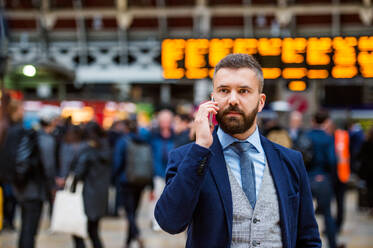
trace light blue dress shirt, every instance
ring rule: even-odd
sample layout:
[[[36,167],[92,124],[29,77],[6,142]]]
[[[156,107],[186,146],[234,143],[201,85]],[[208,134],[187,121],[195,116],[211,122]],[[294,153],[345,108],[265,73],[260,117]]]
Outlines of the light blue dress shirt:
[[[259,132],[257,126],[254,133],[249,137],[245,140],[252,146],[248,150],[250,156],[253,162],[255,174],[256,194],[257,199],[258,195],[262,181],[266,164],[266,160],[265,155],[263,148],[261,144]],[[226,133],[219,127],[217,133],[217,135],[222,146],[225,159],[227,165],[228,165],[237,181],[242,188],[241,174],[240,165],[240,158],[238,154],[232,150],[231,144],[237,141],[243,141],[237,139]]]

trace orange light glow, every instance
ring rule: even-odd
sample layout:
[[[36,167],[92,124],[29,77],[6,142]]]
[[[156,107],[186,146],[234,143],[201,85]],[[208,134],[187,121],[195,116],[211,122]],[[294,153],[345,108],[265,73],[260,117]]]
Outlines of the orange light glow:
[[[237,53],[252,54],[261,62],[264,67],[271,67],[263,69],[264,78],[273,79],[281,77],[288,79],[299,79],[305,77],[312,79],[324,79],[329,77],[340,78],[349,78],[357,76],[358,74],[364,77],[372,77],[373,57],[373,36],[365,36],[360,38],[352,37],[336,37],[332,38],[328,37],[292,38],[261,38],[257,39],[253,38],[241,39],[165,39],[162,44],[162,55],[161,60],[164,79],[200,79],[209,77],[213,78],[214,68],[222,58],[231,53]]]
[[[360,65],[361,66],[369,65],[373,65],[373,52],[360,52],[358,56],[358,62]]]
[[[316,70],[312,69],[314,70],[308,70],[307,75],[308,78],[313,79],[324,79],[328,78],[329,74],[327,70]]]
[[[333,57],[334,64],[338,65],[351,66],[355,65],[356,63],[356,55],[355,51],[347,50],[342,50],[340,51],[336,51]]]
[[[332,44],[331,39],[329,38],[317,38],[313,37],[308,39],[307,54],[306,60],[308,65],[326,65],[330,64],[330,58],[328,54],[329,53],[331,52]]]
[[[339,37],[335,37],[333,40],[333,45],[335,52],[333,59],[335,65],[352,66],[356,65],[356,55],[355,48],[357,45],[357,39],[354,37],[344,37],[346,38]]]
[[[209,72],[209,77],[212,78],[213,78],[214,74],[214,69],[210,69]]]
[[[299,79],[305,77],[307,73],[307,69],[305,68],[285,68],[282,73],[283,78],[290,79]]]
[[[358,43],[358,47],[360,51],[373,51],[373,36],[367,37],[369,36],[362,36],[364,37],[360,37]]]
[[[82,108],[64,108],[62,111],[61,116],[64,118],[71,117],[72,124],[76,125],[87,122],[93,120],[94,116],[94,110],[93,108],[89,106],[86,106]]]
[[[257,39],[249,38],[251,39],[236,39],[234,43],[233,53],[237,53],[254,54],[258,53],[257,52],[257,43],[258,43]]]
[[[208,69],[206,68],[202,68],[207,65],[205,57],[208,54],[209,42],[207,39],[190,39],[186,41],[185,56],[185,61],[186,73],[185,73],[187,78],[192,79],[206,78],[208,75]]]
[[[305,53],[305,50],[307,42],[305,38],[294,38],[296,39],[290,38],[286,38],[283,40],[282,49],[282,61],[285,63],[303,63],[304,59],[304,56],[298,53]]]
[[[262,68],[263,72],[263,75],[264,79],[275,79],[280,77],[281,75],[281,69],[279,68]]]
[[[363,77],[372,78],[373,76],[373,65],[371,64],[372,65],[361,67],[360,70],[361,72]]]
[[[305,91],[307,89],[307,85],[306,82],[302,81],[290,81],[288,85],[288,89],[292,91]]]
[[[178,68],[178,61],[182,60],[184,58],[185,40],[181,39],[167,39],[163,41],[162,46],[162,55],[161,60],[163,71],[163,77],[166,79],[179,79],[184,77],[184,69],[182,68]]]
[[[263,56],[277,56],[281,54],[281,50],[282,40],[279,38],[269,38],[271,39],[265,38],[261,38],[259,39],[258,48],[259,54]]]
[[[363,77],[367,77],[369,78],[373,77],[373,36],[369,37],[360,37],[358,44],[359,49],[360,51],[357,59],[360,66],[360,71]]]
[[[333,40],[333,48],[339,50],[347,48],[352,48],[358,45],[356,37],[335,37]]]
[[[209,59],[209,63],[211,67],[215,67],[222,58],[223,58],[232,52],[233,43],[233,39],[212,39],[210,42]]]
[[[354,66],[334,66],[332,69],[332,76],[335,78],[352,78],[357,75],[357,68]]]

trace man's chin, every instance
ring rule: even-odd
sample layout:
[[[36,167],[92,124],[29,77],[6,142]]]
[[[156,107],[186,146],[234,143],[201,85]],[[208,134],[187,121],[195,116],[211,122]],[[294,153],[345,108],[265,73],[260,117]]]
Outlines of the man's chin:
[[[225,132],[231,135],[244,133],[246,130],[243,129],[242,125],[233,124],[229,124],[225,123],[226,124],[222,125],[221,126],[224,131]]]

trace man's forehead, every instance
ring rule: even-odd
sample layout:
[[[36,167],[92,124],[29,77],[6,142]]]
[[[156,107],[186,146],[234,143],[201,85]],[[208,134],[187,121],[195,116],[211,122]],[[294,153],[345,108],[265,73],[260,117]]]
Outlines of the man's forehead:
[[[223,72],[227,73],[227,72],[231,73],[235,73],[243,71],[254,71],[254,69],[248,67],[232,68],[226,67],[222,67],[224,68],[220,68],[217,72],[214,73],[217,74],[221,72]]]
[[[216,72],[214,76],[213,81],[214,86],[218,86],[216,84],[220,85],[223,84],[228,84],[237,83],[246,84],[250,84],[254,81],[258,82],[258,79],[256,74],[254,70],[250,68],[221,68]]]

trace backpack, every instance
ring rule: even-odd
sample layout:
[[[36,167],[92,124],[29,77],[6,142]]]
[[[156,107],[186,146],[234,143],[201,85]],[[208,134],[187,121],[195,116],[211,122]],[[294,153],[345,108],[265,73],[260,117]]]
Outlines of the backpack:
[[[9,128],[5,134],[3,141],[0,145],[0,182],[5,183],[13,183],[15,179],[16,167],[16,163],[17,151],[22,138],[23,138],[26,133],[22,126],[23,125],[16,125]]]
[[[27,184],[28,180],[33,174],[34,170],[36,170],[40,163],[39,151],[38,138],[38,133],[34,130],[28,130],[22,138],[16,152],[15,164],[14,169],[13,182],[16,187],[21,188]]]
[[[144,142],[140,142],[129,139],[128,138],[126,153],[125,175],[128,183],[136,185],[146,185],[152,183],[153,175],[153,166],[152,151],[150,145]]]
[[[296,150],[297,150],[302,153],[303,158],[306,169],[308,169],[309,170],[311,166],[311,163],[314,157],[314,152],[313,145],[311,140],[306,134],[302,134],[301,136],[300,134],[299,140],[297,143],[296,147],[293,148]]]

